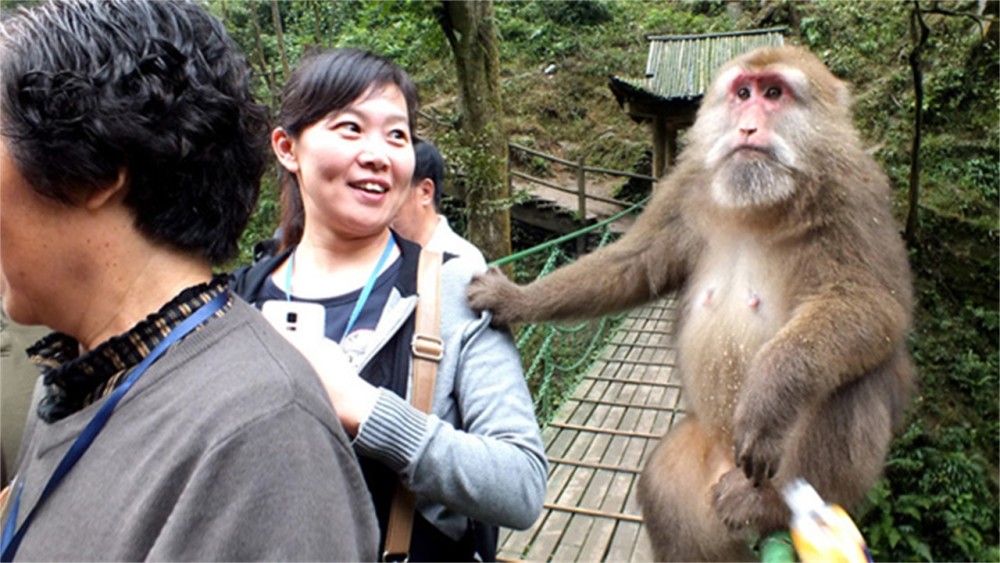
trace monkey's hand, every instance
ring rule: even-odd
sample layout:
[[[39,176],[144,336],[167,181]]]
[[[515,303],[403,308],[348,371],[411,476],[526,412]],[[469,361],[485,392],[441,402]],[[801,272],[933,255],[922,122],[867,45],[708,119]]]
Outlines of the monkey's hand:
[[[760,386],[746,385],[734,415],[735,464],[756,487],[774,477],[779,467],[784,444],[785,430],[788,426],[787,422],[793,414],[794,407],[782,402],[780,393],[770,391],[768,386]]]
[[[770,484],[757,487],[746,477],[740,469],[733,469],[723,475],[711,489],[713,505],[720,518],[727,527],[735,531],[751,526],[763,534],[783,528],[787,528],[790,516],[788,509],[775,487]]]
[[[490,310],[493,314],[492,325],[497,326],[503,326],[522,320],[519,313],[522,289],[507,278],[498,267],[490,267],[486,272],[474,275],[467,289],[467,296],[470,307],[476,311]]]

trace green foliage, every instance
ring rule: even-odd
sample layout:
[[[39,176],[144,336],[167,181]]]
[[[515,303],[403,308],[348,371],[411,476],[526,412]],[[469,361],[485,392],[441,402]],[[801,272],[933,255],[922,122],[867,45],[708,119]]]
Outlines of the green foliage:
[[[937,213],[952,216],[988,229],[996,225],[996,208],[1000,193],[1000,162],[995,151],[978,143],[965,143],[951,135],[938,135],[930,138],[923,148],[922,157],[926,164],[921,168],[925,178],[926,196],[921,203]]]
[[[878,561],[1000,561],[1000,548],[996,542],[997,516],[996,504],[982,502],[996,495],[996,479],[986,474],[984,461],[975,453],[964,451],[969,439],[967,427],[944,427],[934,431],[928,429],[922,419],[916,418],[896,442],[885,470],[886,478],[881,480],[868,496],[868,503],[859,519],[874,559]]]
[[[985,458],[995,461],[999,455],[997,437],[1000,433],[1000,404],[997,400],[997,390],[1000,386],[1000,355],[997,337],[1000,332],[1000,314],[996,306],[996,274],[1000,266],[1000,258],[995,251],[998,241],[996,232],[981,235],[979,231],[954,220],[936,218],[925,225],[933,234],[947,235],[952,239],[940,248],[926,247],[915,257],[914,266],[920,277],[917,282],[917,294],[921,309],[916,319],[913,341],[914,358],[920,367],[922,392],[926,400],[920,407],[942,425],[959,426],[969,425],[970,446],[983,453]]]
[[[256,213],[251,218],[248,225],[240,239],[238,256],[225,269],[230,271],[239,266],[253,263],[253,249],[256,244],[273,237],[280,220],[280,207],[279,203],[280,191],[278,184],[276,167],[272,166],[265,174],[262,181],[261,192]]]
[[[547,9],[557,14],[562,8],[558,5],[569,4],[589,4],[589,2],[518,2],[516,3],[496,3],[496,11],[499,35],[501,39],[500,52],[502,60],[515,54],[509,47],[518,44],[518,54],[522,56],[526,54],[537,63],[559,60],[578,53],[582,44],[580,36],[556,21],[547,14]],[[566,17],[570,17],[575,8],[566,8]],[[551,8],[545,7],[553,4]]]
[[[689,5],[692,9],[670,3],[662,3],[651,9],[639,9],[636,5],[634,16],[638,19],[640,27],[655,35],[686,35],[704,33],[726,29],[730,24],[727,17],[715,21],[709,16],[715,12],[711,9],[705,11],[701,6],[712,6],[707,2],[697,2]]]
[[[617,138],[611,131],[607,133],[582,141],[579,151],[580,155],[574,154],[570,157],[575,158],[584,157],[588,166],[592,166],[613,169],[622,169],[622,163],[630,163],[626,168],[633,171],[642,161],[649,149],[647,144]]]
[[[543,178],[549,176],[552,172],[552,162],[546,159],[515,148],[509,151],[509,156],[511,168],[534,176]],[[533,139],[524,137],[513,137],[510,142],[519,145],[531,148],[533,144]]]
[[[855,84],[876,80],[886,69],[882,66],[872,64],[873,59],[878,60],[888,53],[898,54],[908,47],[908,2],[845,2],[834,0],[822,0],[812,9],[803,9],[800,24],[800,36],[802,43],[823,60],[830,68],[833,73]],[[901,71],[907,71],[906,66],[900,66]]]
[[[462,171],[461,179],[455,179],[462,184],[461,191],[466,194],[466,200],[476,202],[476,209],[465,208],[466,222],[470,215],[491,213],[500,210],[508,210],[515,202],[507,192],[507,184],[505,183],[506,165],[490,148],[489,133],[484,134],[484,138],[474,138],[470,139],[468,135],[452,131],[443,133],[435,140],[452,165]]]
[[[610,21],[613,17],[609,4],[602,0],[594,0],[585,2],[547,2],[533,3],[532,7],[547,18],[558,25],[568,27],[596,25]]]
[[[368,49],[387,56],[408,70],[434,56],[447,56],[449,48],[439,27],[431,12],[432,3],[426,2],[387,1],[373,2],[353,0],[348,3],[351,7],[350,18],[353,24],[340,32],[331,40],[331,46],[342,47],[348,46]]]
[[[911,345],[921,378],[921,394],[908,427],[890,452],[884,478],[870,495],[859,522],[877,560],[997,561],[1000,556],[997,505],[997,469],[1000,410],[996,392],[1000,385],[1000,357],[997,337],[1000,332],[1000,314],[996,306],[996,274],[1000,268],[996,232],[983,231],[961,220],[934,215],[923,226],[929,239],[941,242],[923,247],[913,258],[919,307]]]

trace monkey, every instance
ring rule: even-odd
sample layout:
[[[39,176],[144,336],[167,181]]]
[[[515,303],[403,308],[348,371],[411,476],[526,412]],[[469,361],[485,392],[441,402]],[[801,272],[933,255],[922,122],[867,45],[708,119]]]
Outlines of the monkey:
[[[790,46],[757,49],[724,64],[707,90],[675,167],[655,186],[653,197],[626,235],[523,287],[510,282],[496,267],[473,278],[466,292],[473,309],[492,311],[495,324],[591,318],[628,309],[677,291],[680,299],[680,323],[676,333],[677,365],[688,407],[685,417],[657,443],[640,476],[638,500],[657,560],[748,560],[754,539],[789,526],[790,513],[781,496],[781,488],[797,477],[809,481],[825,500],[850,508],[856,506],[881,474],[893,433],[898,429],[915,388],[915,373],[906,345],[913,299],[912,276],[905,247],[891,212],[889,181],[880,166],[865,152],[852,121],[850,88],[805,48]]]

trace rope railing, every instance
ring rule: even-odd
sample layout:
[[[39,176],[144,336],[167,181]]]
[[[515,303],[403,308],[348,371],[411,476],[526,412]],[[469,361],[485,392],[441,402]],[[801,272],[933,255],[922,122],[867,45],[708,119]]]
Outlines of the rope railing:
[[[574,324],[552,323],[526,324],[518,328],[516,341],[525,367],[525,376],[534,399],[537,416],[543,427],[549,423],[556,412],[598,358],[604,345],[613,335],[625,315],[619,314]],[[502,266],[548,251],[548,255],[535,280],[574,259],[561,250],[563,244],[601,229],[601,235],[597,246],[601,247],[612,241],[615,235],[608,227],[616,221],[641,209],[648,199],[648,198],[611,217],[568,234],[492,262],[490,266]]]

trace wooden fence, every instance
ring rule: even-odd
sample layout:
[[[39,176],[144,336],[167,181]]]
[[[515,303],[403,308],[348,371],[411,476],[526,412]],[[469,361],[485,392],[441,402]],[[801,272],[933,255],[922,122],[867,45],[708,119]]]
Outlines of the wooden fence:
[[[525,173],[511,169],[512,158],[508,158],[508,176],[510,185],[512,189],[513,179],[517,178],[552,189],[563,192],[577,195],[579,218],[586,219],[587,199],[629,207],[631,203],[594,194],[588,194],[586,188],[586,173],[593,173],[624,177],[655,182],[653,177],[634,173],[587,166],[583,157],[574,162],[534,150],[524,146],[508,142],[509,150],[516,150],[565,166],[575,170],[576,184],[576,190],[567,188],[544,179],[535,177]]]

